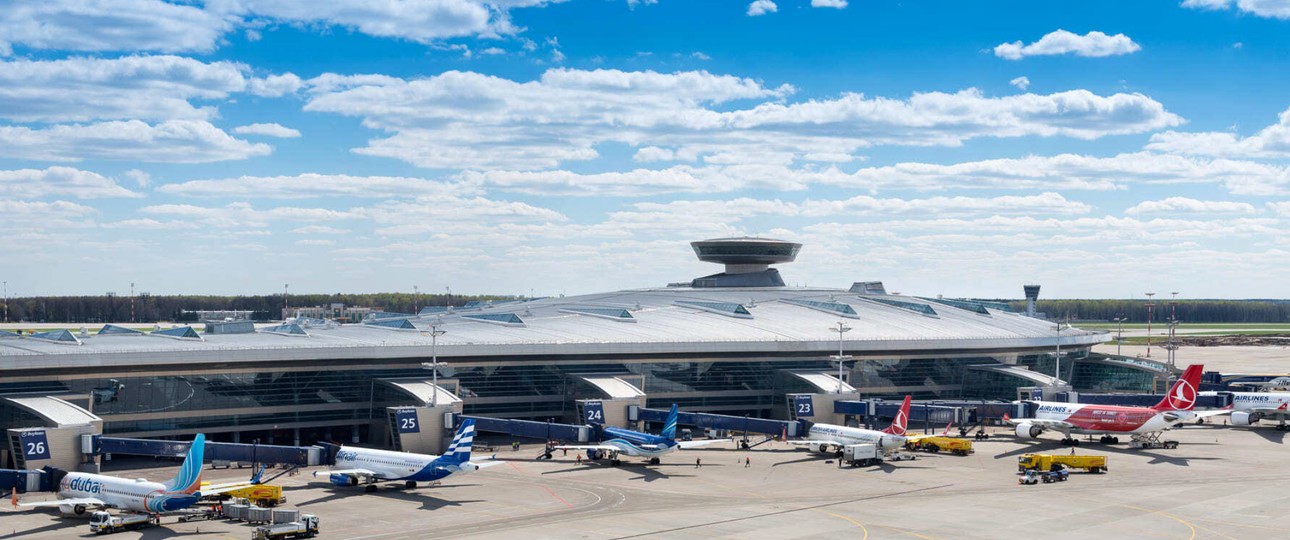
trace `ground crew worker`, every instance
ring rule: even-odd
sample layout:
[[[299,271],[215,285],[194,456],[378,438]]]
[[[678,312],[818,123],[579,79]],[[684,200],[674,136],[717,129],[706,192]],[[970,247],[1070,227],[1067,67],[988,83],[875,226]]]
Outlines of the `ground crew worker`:
[[[576,463],[580,465],[582,461],[582,458],[581,453],[578,453],[576,457]]]
[[[700,468],[701,466],[701,458],[696,457],[696,461],[695,468]]]
[[[745,460],[745,464],[744,462],[745,468],[751,467],[750,466],[750,457],[747,457],[746,455]]]

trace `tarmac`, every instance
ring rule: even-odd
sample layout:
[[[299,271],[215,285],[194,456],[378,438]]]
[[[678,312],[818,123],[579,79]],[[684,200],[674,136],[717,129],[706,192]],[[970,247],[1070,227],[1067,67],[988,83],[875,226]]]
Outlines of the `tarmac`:
[[[876,467],[840,468],[837,461],[774,441],[745,452],[728,443],[668,454],[658,466],[627,458],[619,468],[600,463],[575,463],[576,451],[547,460],[536,459],[541,446],[527,444],[512,452],[507,444],[495,457],[503,463],[476,473],[451,477],[441,484],[407,489],[398,483],[382,484],[377,493],[364,493],[362,488],[334,487],[308,470],[273,481],[284,486],[288,507],[320,516],[322,538],[351,539],[489,538],[627,539],[718,538],[996,539],[1007,538],[1081,539],[1094,538],[1232,539],[1286,537],[1290,527],[1286,434],[1267,424],[1249,429],[1210,424],[1173,429],[1163,437],[1182,443],[1173,450],[1137,450],[1085,440],[1076,452],[1109,456],[1109,473],[1073,473],[1067,482],[1019,486],[1016,459],[1025,452],[1071,453],[1051,431],[1037,440],[1016,440],[1009,428],[989,428],[992,438],[976,442],[972,455],[918,454],[918,460],[886,463]],[[56,511],[21,509],[0,505],[0,539],[91,537],[86,517],[61,517]],[[1179,349],[1178,365],[1200,362],[1224,371],[1290,373],[1290,355],[1282,348],[1264,348],[1258,351],[1230,348]],[[250,539],[253,526],[226,520],[180,522],[167,516],[161,527],[114,534],[114,538]],[[123,471],[115,462],[104,467],[107,474],[164,480],[174,473],[174,466]],[[219,482],[248,478],[251,470],[206,470],[204,481]],[[23,501],[49,500],[53,494],[24,494]]]
[[[1285,434],[1266,426],[1252,429],[1205,425],[1170,431],[1166,438],[1182,442],[1177,449],[1144,451],[1086,441],[1077,452],[1110,456],[1106,474],[1073,473],[1067,482],[1022,486],[1017,483],[1016,457],[1027,452],[1071,453],[1046,433],[1043,440],[1016,441],[1005,428],[991,428],[998,436],[975,442],[975,453],[968,456],[920,453],[917,460],[841,469],[836,461],[774,442],[744,452],[727,443],[669,454],[655,467],[628,458],[621,467],[575,462],[575,452],[549,460],[534,459],[541,447],[530,445],[496,454],[502,464],[472,474],[451,477],[439,485],[406,489],[399,483],[383,484],[376,493],[334,486],[308,472],[275,480],[285,488],[287,507],[320,516],[322,538],[373,539],[431,538],[871,538],[875,539],[1110,538],[1231,539],[1282,537],[1289,528]],[[91,536],[86,518],[62,517],[55,512],[4,507],[0,512],[0,538],[62,538]],[[160,528],[118,533],[113,538],[251,538],[252,526],[227,520],[181,522],[167,516]],[[105,473],[162,480],[174,472],[170,467],[115,472],[109,467]],[[249,470],[207,470],[204,480],[219,482],[249,477]],[[48,500],[52,494],[27,494],[23,501]]]

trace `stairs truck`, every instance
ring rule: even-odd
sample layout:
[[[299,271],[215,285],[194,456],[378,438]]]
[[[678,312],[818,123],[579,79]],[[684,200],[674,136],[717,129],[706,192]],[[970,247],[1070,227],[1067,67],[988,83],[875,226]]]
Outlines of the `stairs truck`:
[[[252,531],[252,540],[263,540],[293,538],[309,538],[318,534],[318,518],[311,514],[302,514],[299,521],[279,524],[258,526]]]
[[[1022,455],[1018,459],[1018,471],[1023,472],[1028,470],[1041,471],[1054,471],[1062,468],[1081,469],[1091,473],[1100,473],[1107,470],[1107,457],[1098,455],[1072,455],[1027,453]]]
[[[152,514],[126,513],[117,515],[113,515],[106,511],[94,511],[90,518],[90,531],[99,534],[106,534],[126,530],[133,530],[156,526],[160,523],[159,516]]]

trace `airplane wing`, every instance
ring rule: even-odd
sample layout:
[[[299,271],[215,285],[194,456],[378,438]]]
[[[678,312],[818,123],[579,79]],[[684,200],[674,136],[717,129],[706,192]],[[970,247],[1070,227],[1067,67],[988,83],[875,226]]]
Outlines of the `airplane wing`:
[[[378,473],[365,469],[332,469],[334,470],[314,471],[312,475],[316,477],[321,473],[330,475],[333,474],[340,474],[356,476],[366,476],[374,478],[384,478],[383,474]]]
[[[18,506],[29,507],[47,507],[70,506],[80,505],[89,506],[108,506],[105,502],[99,499],[93,498],[69,498],[67,499],[60,499],[48,501],[25,503],[19,503]]]
[[[1246,409],[1246,412],[1255,413],[1262,415],[1267,415],[1290,414],[1290,412],[1285,408],[1263,407],[1255,408]],[[1232,412],[1229,410],[1224,410],[1220,409],[1220,411],[1227,412]]]
[[[677,446],[682,449],[695,448],[701,447],[720,442],[729,442],[731,439],[707,439],[709,440],[687,441],[677,441]]]
[[[1068,422],[1056,420],[1029,418],[1012,418],[1005,416],[1004,421],[1012,425],[1023,424],[1023,423],[1041,427],[1041,428],[1061,431],[1066,432],[1076,427],[1072,424]]]
[[[822,445],[835,446],[840,448],[846,445],[837,441],[827,440],[788,440],[787,443],[791,445],[797,446]]]
[[[1224,415],[1233,412],[1231,409],[1225,408],[1226,409],[1221,409],[1202,411],[1192,411],[1196,418],[1208,418],[1208,417]],[[1260,412],[1266,411],[1267,414],[1273,414],[1277,412],[1285,413],[1284,409],[1280,411],[1276,409],[1266,409],[1258,411]]]
[[[481,469],[497,465],[503,464],[503,461],[491,460],[484,461],[471,461],[470,463]]]
[[[621,448],[608,445],[563,445],[551,447],[551,450],[595,450],[607,452],[617,452],[621,451]]]

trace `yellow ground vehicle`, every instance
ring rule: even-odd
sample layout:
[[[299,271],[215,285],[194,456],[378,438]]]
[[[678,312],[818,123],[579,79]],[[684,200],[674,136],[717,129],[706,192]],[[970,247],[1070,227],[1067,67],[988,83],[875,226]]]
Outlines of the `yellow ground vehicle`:
[[[906,443],[906,447],[910,450],[920,450],[934,453],[943,451],[965,456],[974,452],[972,441],[967,439],[943,436],[927,436],[925,437],[910,438]]]
[[[1093,455],[1029,454],[1022,454],[1018,459],[1018,469],[1023,472],[1027,470],[1048,471],[1063,467],[1074,469],[1084,469],[1091,473],[1100,473],[1107,470],[1107,456]]]
[[[222,493],[211,498],[222,501],[233,499],[246,499],[252,504],[263,507],[273,507],[286,502],[281,485],[258,484]],[[201,487],[205,487],[209,483],[203,482]]]

